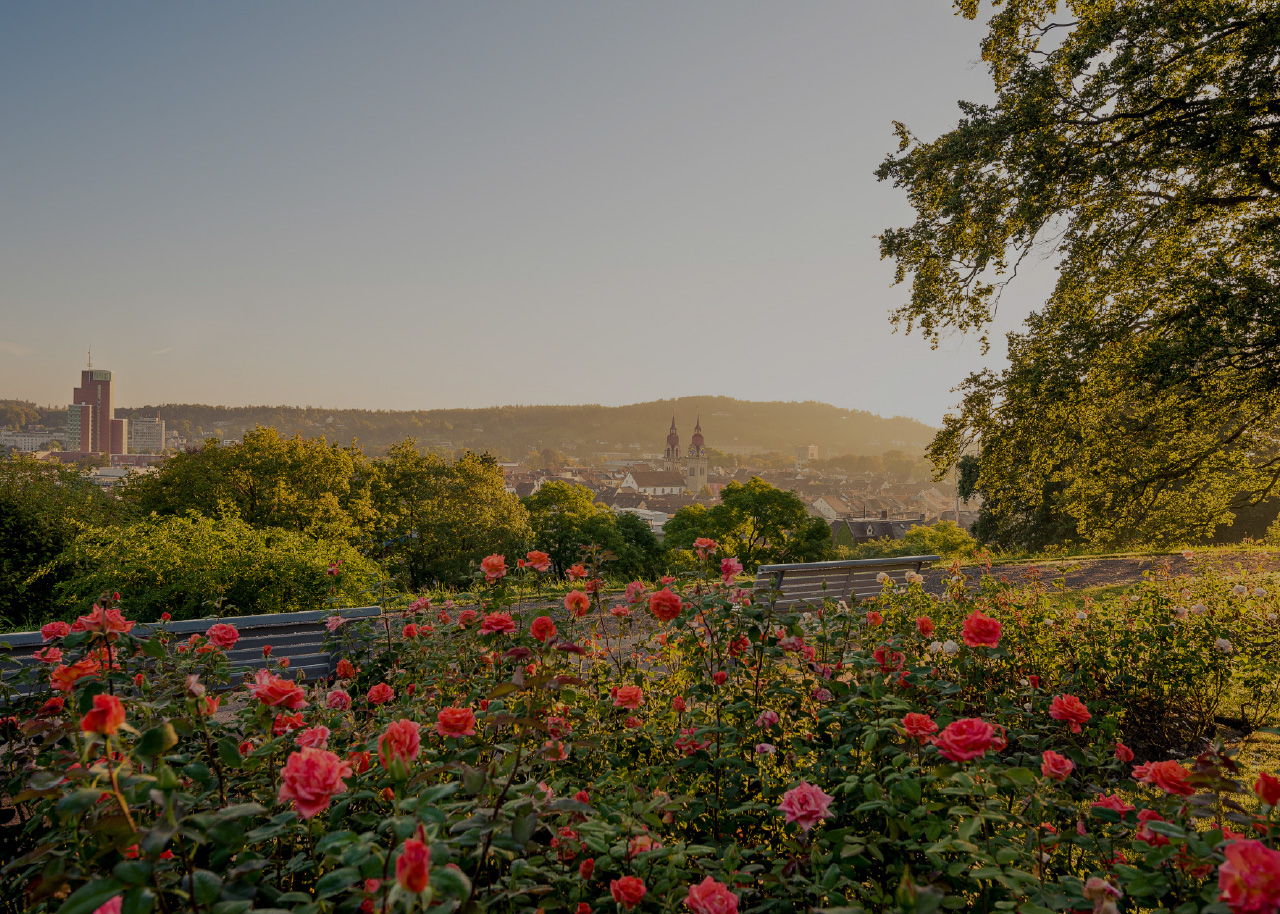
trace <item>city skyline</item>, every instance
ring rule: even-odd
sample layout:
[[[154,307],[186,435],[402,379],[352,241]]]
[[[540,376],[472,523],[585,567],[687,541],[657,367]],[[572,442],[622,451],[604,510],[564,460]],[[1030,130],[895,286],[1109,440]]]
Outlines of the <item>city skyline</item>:
[[[892,333],[887,313],[906,299],[872,236],[912,217],[904,195],[871,174],[895,145],[893,119],[931,137],[955,124],[958,100],[988,101],[992,89],[978,50],[984,23],[958,19],[945,1],[909,0],[891,5],[656,4],[628,10],[569,3],[533,8],[348,7],[338,4],[182,7],[140,1],[104,7],[25,6],[0,11],[1,198],[0,396],[53,403],[87,348],[125,378],[122,403],[313,404],[332,408],[419,409],[517,404],[632,403],[705,392],[759,400],[813,400],[937,424],[968,372],[1003,362],[1002,334],[1042,299],[1053,272],[1046,266],[1022,276],[1004,303],[988,356],[973,339],[949,340],[936,352],[922,339]]]

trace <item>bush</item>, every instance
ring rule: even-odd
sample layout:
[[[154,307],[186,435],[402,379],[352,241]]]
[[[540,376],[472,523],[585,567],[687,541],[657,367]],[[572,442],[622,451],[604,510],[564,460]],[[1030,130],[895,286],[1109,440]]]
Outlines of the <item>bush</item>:
[[[225,629],[189,646],[135,638],[123,620],[101,609],[55,643],[62,662],[28,675],[66,684],[67,691],[11,701],[3,789],[15,802],[5,855],[10,904],[32,911],[85,911],[121,896],[124,910],[408,911],[439,903],[439,910],[764,912],[769,911],[1116,910],[1116,905],[1220,913],[1222,889],[1236,912],[1274,910],[1280,890],[1268,875],[1234,876],[1246,863],[1276,874],[1280,782],[1259,780],[1260,805],[1239,781],[1235,761],[1201,726],[1229,694],[1276,697],[1276,666],[1268,651],[1278,632],[1270,595],[1207,576],[1189,584],[1153,580],[1125,598],[1077,610],[1057,608],[1039,589],[1015,590],[987,579],[975,593],[957,577],[942,600],[926,594],[916,581],[886,583],[882,598],[851,611],[782,612],[718,581],[713,556],[696,578],[672,585],[683,595],[585,595],[586,614],[511,607],[511,576],[493,576],[482,615],[418,603],[413,611],[336,628],[337,681],[297,683],[280,664],[215,699],[233,677],[214,641],[227,641]],[[1155,712],[1188,718],[1190,763],[1166,757],[1151,732]]]
[[[238,615],[320,609],[332,604],[353,605],[369,580],[377,576],[376,566],[343,541],[327,542],[282,529],[258,529],[232,515],[209,519],[193,512],[184,516],[154,517],[121,527],[86,528],[49,570],[63,579],[55,586],[55,613],[60,617],[83,610],[103,593],[119,592],[133,619],[155,622],[167,610],[176,620],[214,614],[211,604],[218,602],[220,614]],[[330,565],[338,563],[341,574],[329,575]]]
[[[907,556],[912,555],[938,555],[947,560],[967,560],[973,558],[978,548],[978,543],[969,533],[952,521],[943,520],[931,525],[915,525],[908,529],[902,541],[885,538],[852,546],[838,547],[839,557],[856,559]]]

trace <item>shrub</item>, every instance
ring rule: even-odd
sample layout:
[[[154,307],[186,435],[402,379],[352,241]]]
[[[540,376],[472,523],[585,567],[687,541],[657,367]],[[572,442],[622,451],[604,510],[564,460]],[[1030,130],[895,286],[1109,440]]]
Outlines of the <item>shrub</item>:
[[[947,560],[967,560],[973,558],[978,548],[978,543],[969,533],[952,521],[943,520],[931,525],[915,525],[908,529],[901,541],[887,538],[840,548],[841,558],[872,558],[914,555],[938,555]]]
[[[644,911],[1114,911],[1117,903],[1179,911],[1244,911],[1274,910],[1280,891],[1266,874],[1276,872],[1280,782],[1259,780],[1254,802],[1227,751],[1196,736],[1191,762],[1147,754],[1150,708],[1201,716],[1243,681],[1275,694],[1274,663],[1260,652],[1277,635],[1271,597],[1208,577],[1190,586],[1154,580],[1126,598],[1077,612],[1057,608],[1037,589],[1018,591],[988,579],[974,592],[957,573],[944,599],[928,596],[916,581],[886,583],[881,599],[846,612],[827,604],[789,613],[717,579],[714,553],[697,576],[651,602],[653,587],[614,596],[591,592],[586,615],[510,605],[512,572],[491,561],[482,611],[418,602],[407,612],[333,630],[337,680],[299,683],[274,661],[242,686],[212,643],[137,639],[114,608],[98,608],[72,633],[49,632],[61,661],[27,675],[66,689],[10,701],[18,712],[5,732],[5,791],[16,805],[3,872],[25,911],[91,911],[119,896],[125,910],[408,911],[438,902],[441,910]],[[1181,612],[1190,598],[1207,601],[1205,613]],[[1187,694],[1164,695],[1176,677]]]

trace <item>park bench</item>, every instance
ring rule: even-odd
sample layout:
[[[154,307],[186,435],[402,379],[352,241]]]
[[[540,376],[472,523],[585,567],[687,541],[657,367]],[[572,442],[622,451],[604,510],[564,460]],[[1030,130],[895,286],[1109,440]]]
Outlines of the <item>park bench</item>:
[[[764,565],[758,568],[754,590],[761,593],[777,592],[775,605],[786,610],[802,604],[820,606],[824,600],[841,601],[851,604],[881,594],[883,587],[876,577],[883,572],[902,584],[908,572],[920,573],[922,569],[940,560],[940,556],[929,555],[804,563]]]
[[[215,623],[222,622],[236,626],[240,639],[227,654],[232,666],[234,682],[241,674],[267,667],[262,647],[271,645],[271,659],[289,658],[289,673],[301,670],[308,681],[330,676],[335,658],[324,651],[325,619],[337,614],[350,621],[378,617],[382,610],[377,606],[329,610],[185,620],[166,623],[165,628],[174,638],[171,647],[195,634],[203,634]],[[41,632],[0,633],[0,675],[11,678],[19,668],[39,663],[32,655],[45,645]],[[138,623],[132,632],[145,635],[159,623]]]

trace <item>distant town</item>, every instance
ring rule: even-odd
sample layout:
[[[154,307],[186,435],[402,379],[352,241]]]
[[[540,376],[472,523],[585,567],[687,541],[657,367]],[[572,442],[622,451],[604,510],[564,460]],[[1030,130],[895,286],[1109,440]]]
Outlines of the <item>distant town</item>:
[[[953,480],[934,481],[917,440],[913,453],[892,450],[881,455],[825,455],[817,445],[796,443],[787,454],[744,446],[736,441],[716,442],[711,424],[704,433],[701,414],[694,414],[691,434],[685,445],[678,416],[672,415],[664,438],[656,428],[649,449],[639,442],[627,452],[609,452],[573,457],[556,448],[544,448],[518,460],[498,459],[508,491],[521,498],[536,494],[550,479],[571,482],[592,491],[596,501],[619,513],[637,514],[660,536],[668,519],[684,506],[715,504],[724,485],[756,477],[800,496],[810,515],[829,522],[836,544],[853,545],[879,539],[900,539],[911,526],[950,520],[967,529],[977,517],[978,503],[958,501]],[[65,412],[42,409],[44,421],[14,422],[0,430],[0,452],[78,466],[107,491],[130,474],[151,472],[171,454],[216,440],[218,446],[236,446],[240,439],[197,428],[169,429],[158,408],[155,415],[116,416],[113,372],[91,366],[83,370]],[[312,434],[335,438],[342,433],[344,423],[330,414]],[[431,450],[453,452],[452,442],[437,439],[425,445]],[[65,424],[58,427],[50,417],[65,415]],[[558,442],[573,449],[574,441]]]

